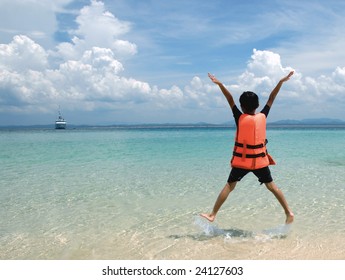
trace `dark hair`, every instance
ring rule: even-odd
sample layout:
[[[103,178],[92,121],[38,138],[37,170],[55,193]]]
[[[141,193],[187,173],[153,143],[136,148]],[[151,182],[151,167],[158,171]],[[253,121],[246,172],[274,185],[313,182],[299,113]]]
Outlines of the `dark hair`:
[[[259,99],[257,95],[254,92],[248,91],[244,92],[243,92],[239,99],[241,107],[245,109],[247,112],[251,112],[258,108],[259,104]]]

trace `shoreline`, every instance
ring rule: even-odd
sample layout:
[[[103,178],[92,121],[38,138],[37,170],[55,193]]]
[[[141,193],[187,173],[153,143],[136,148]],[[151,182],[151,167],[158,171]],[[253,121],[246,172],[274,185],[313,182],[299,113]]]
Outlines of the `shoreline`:
[[[106,260],[110,259],[115,260],[345,260],[345,238],[341,236],[334,236],[328,239],[306,240],[297,236],[292,236],[282,239],[252,240],[237,238],[231,238],[222,236],[196,239],[192,235],[178,238],[172,238],[154,237],[147,243],[143,240],[127,239],[123,237],[98,240],[72,240],[68,241],[61,239],[55,239],[55,246],[41,251],[41,254],[34,254],[35,250],[35,245],[30,243],[33,247],[27,255],[23,252],[14,256],[10,254],[1,254],[1,260]],[[134,241],[137,246],[132,246]]]

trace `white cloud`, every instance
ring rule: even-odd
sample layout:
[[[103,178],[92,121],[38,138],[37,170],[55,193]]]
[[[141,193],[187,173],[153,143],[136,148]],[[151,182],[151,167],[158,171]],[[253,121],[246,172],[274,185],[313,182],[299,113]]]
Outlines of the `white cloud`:
[[[168,110],[175,109],[176,113],[188,110],[200,110],[201,118],[204,110],[219,110],[223,113],[228,107],[226,101],[217,87],[208,80],[196,76],[192,78],[190,83],[182,89],[176,85],[168,89],[160,89],[145,82],[121,76],[124,69],[123,64],[115,58],[114,52],[110,48],[93,47],[83,53],[79,59],[70,59],[60,64],[58,68],[54,69],[49,65],[49,53],[27,36],[15,36],[12,42],[6,45],[0,45],[0,53],[3,58],[0,65],[0,112],[47,112],[54,109],[58,103],[68,110],[92,111],[101,109],[112,110],[139,110],[144,103],[149,104],[149,108],[144,106],[151,113],[157,110]],[[284,112],[276,113],[277,117],[293,118],[295,115],[289,116],[289,106],[292,113],[304,110],[316,115],[323,114],[333,106],[333,112],[340,112],[339,103],[345,104],[345,68],[337,67],[331,76],[305,77],[297,72],[283,87],[277,99],[275,107]],[[238,76],[237,83],[228,86],[237,101],[242,91],[249,90],[257,92],[262,100],[266,100],[268,95],[280,78],[287,74],[293,68],[282,66],[279,54],[269,51],[254,50],[246,70]]]
[[[131,56],[137,53],[137,46],[133,43],[120,38],[131,31],[131,24],[128,22],[119,20],[111,13],[105,10],[104,3],[94,0],[92,0],[90,5],[82,8],[76,19],[78,25],[77,29],[68,31],[73,36],[72,43],[62,43],[57,46],[58,51],[65,59],[78,58],[87,50],[95,46],[98,46],[111,49],[116,56],[120,59],[126,57]]]
[[[254,49],[252,54],[251,59],[248,63],[247,68],[244,73],[239,76],[238,85],[237,83],[236,88],[244,89],[242,91],[249,90],[254,91],[263,96],[267,97],[275,86],[278,80],[288,73],[289,71],[294,70],[290,67],[283,67],[281,61],[280,55],[276,53],[269,51],[263,51]]]
[[[100,40],[104,40],[102,35],[104,35],[106,41],[110,39],[111,40],[115,37],[119,37],[129,32],[130,30],[130,23],[128,22],[121,21],[115,17],[111,12],[105,11],[104,3],[94,0],[92,0],[90,6],[86,6],[81,9],[79,15],[76,20],[78,27],[73,33],[83,36],[87,39],[90,38],[92,42],[97,42]],[[102,34],[99,32],[102,31]]]
[[[46,68],[48,64],[48,57],[44,49],[39,45],[29,38],[25,36],[21,35],[22,36],[15,36],[12,42],[8,44],[0,44],[0,58],[1,56],[0,65],[1,68],[5,68],[9,70],[20,72],[25,71],[28,69],[35,70],[42,70]]]
[[[305,77],[297,70],[290,80],[284,84],[275,102],[274,107],[278,107],[279,111],[273,114],[278,118],[324,117],[335,117],[342,118],[342,104],[345,104],[345,68],[337,67],[330,76],[322,75],[316,77]],[[260,96],[261,102],[266,102],[268,96],[279,80],[294,68],[283,66],[279,54],[269,51],[259,51],[254,49],[250,60],[244,73],[239,76],[238,83],[228,88],[238,89],[255,91]],[[241,94],[241,92],[236,93]]]
[[[117,107],[119,102],[143,102],[150,91],[150,86],[146,83],[130,78],[121,77],[120,75],[124,68],[118,57],[133,56],[136,52],[136,45],[118,38],[130,30],[130,24],[126,22],[121,22],[110,13],[104,10],[103,2],[92,1],[90,5],[83,8],[77,18],[78,28],[74,31],[75,36],[71,43],[62,43],[57,48],[57,52],[45,49],[26,35],[16,35],[9,44],[0,44],[0,54],[2,58],[0,62],[0,111],[5,112],[15,111],[31,113],[32,111],[37,112],[48,111],[60,104],[67,109],[79,109],[92,110],[104,107]]]
[[[123,65],[118,61],[114,59],[114,55],[112,51],[109,49],[101,48],[97,47],[93,47],[91,50],[85,51],[81,61],[90,64],[96,69],[101,70],[105,74],[108,72],[115,74],[119,74],[120,72],[124,70]]]

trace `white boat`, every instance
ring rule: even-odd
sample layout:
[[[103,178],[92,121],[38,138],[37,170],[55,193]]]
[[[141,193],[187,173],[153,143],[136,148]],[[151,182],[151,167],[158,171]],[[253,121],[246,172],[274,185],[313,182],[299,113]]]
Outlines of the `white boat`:
[[[65,129],[66,127],[66,121],[62,116],[60,110],[59,111],[58,119],[55,122],[55,129]]]

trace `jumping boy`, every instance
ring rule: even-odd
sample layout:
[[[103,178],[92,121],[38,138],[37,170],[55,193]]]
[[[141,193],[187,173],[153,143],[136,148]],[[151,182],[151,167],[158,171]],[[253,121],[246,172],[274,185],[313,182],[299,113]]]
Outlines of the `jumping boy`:
[[[260,183],[264,183],[268,190],[272,192],[284,209],[286,216],[286,224],[292,223],[294,219],[294,214],[290,209],[286,200],[281,190],[277,187],[272,178],[270,170],[268,166],[275,163],[266,150],[266,119],[273,103],[283,83],[289,80],[294,73],[292,70],[287,76],[281,79],[271,93],[265,106],[260,113],[254,113],[259,105],[259,101],[258,97],[255,93],[248,91],[243,93],[240,97],[240,103],[243,113],[238,109],[231,94],[219,80],[214,75],[208,74],[213,83],[217,84],[230,105],[237,126],[236,137],[231,165],[232,167],[227,183],[219,194],[211,213],[206,213],[200,215],[211,222],[215,220],[217,213],[229,195],[234,189],[237,183],[249,172],[253,172],[258,179]]]

